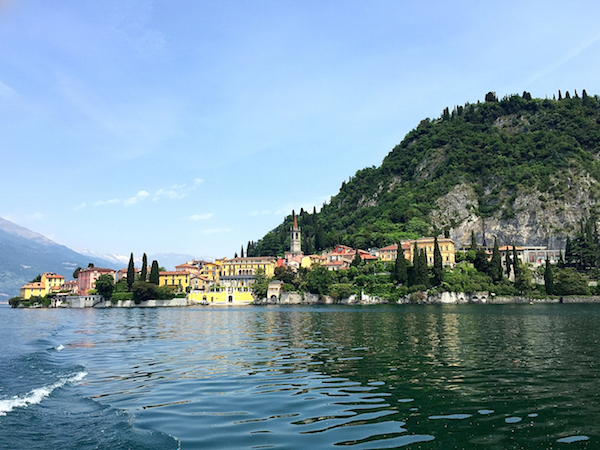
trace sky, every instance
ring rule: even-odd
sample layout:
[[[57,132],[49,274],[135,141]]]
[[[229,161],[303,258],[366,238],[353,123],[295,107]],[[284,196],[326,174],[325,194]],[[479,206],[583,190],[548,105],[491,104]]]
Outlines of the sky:
[[[100,254],[182,253],[201,258],[231,257],[251,240],[258,240],[293,211],[320,209],[357,170],[376,165],[424,118],[438,118],[446,107],[482,101],[489,90],[501,97],[526,91],[539,98],[552,98],[559,90],[600,95],[600,1],[575,1],[399,0],[271,0],[99,0],[0,0],[0,216],[77,251],[88,249]]]

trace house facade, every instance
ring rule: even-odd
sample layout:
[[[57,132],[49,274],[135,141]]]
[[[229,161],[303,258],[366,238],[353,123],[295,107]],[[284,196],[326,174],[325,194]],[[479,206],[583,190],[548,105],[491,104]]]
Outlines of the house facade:
[[[77,281],[78,291],[82,296],[88,293],[88,291],[95,288],[95,284],[98,278],[102,275],[106,274],[111,275],[116,282],[116,270],[105,268],[90,267],[80,270]]]

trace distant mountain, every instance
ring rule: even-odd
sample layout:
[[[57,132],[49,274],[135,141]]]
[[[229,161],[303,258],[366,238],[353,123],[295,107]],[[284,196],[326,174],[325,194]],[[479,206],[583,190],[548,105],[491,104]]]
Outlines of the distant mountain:
[[[43,272],[53,272],[64,276],[67,280],[72,279],[72,273],[78,266],[85,267],[91,262],[98,267],[121,269],[122,265],[102,258],[80,254],[41,235],[4,219],[0,218],[0,300],[19,295],[19,288]]]
[[[479,244],[493,245],[495,237],[501,245],[510,244],[564,248],[565,237],[574,235],[582,219],[600,217],[600,96],[589,96],[583,89],[582,96],[558,93],[557,99],[535,99],[528,93],[507,96],[499,100],[492,91],[485,96],[485,101],[444,110],[440,118],[423,120],[383,159],[381,166],[362,169],[352,176],[319,212],[300,211],[297,224],[302,228],[303,252],[312,253],[340,244],[362,248],[381,247],[406,239],[437,233],[447,234],[459,245],[468,245],[473,231]],[[289,248],[289,230],[293,222],[290,215],[284,222],[257,242],[249,244],[247,254],[251,256],[281,254]]]

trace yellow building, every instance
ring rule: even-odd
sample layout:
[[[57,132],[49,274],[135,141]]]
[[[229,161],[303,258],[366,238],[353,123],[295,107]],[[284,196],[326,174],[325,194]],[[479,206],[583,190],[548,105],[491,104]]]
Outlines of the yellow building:
[[[255,276],[259,269],[263,269],[264,273],[267,277],[271,277],[274,275],[274,271],[277,265],[277,259],[274,257],[248,257],[244,258],[238,258],[222,260],[221,262],[222,266],[222,277],[233,277],[241,275],[246,275]]]
[[[32,282],[20,288],[20,297],[27,300],[33,296],[44,297],[51,291],[59,291],[61,287],[64,283],[65,277],[57,274],[47,272],[49,273],[43,273],[39,282]]]
[[[238,305],[247,305],[252,303],[254,299],[251,290],[249,286],[240,286],[238,287],[224,287],[205,292],[207,291],[193,291],[188,295],[188,299],[201,304],[205,304],[215,306],[225,306],[229,305],[233,306]]]
[[[65,278],[64,276],[58,275],[54,273],[43,273],[41,277],[41,281],[47,288],[48,292],[54,288],[60,288],[64,284]]]
[[[190,273],[185,271],[168,271],[164,272],[159,272],[159,286],[177,286],[179,291],[185,291],[190,284]]]
[[[199,272],[199,276],[203,277],[215,283],[218,283],[221,273],[222,269],[221,260],[217,262],[208,262],[203,265]]]
[[[46,295],[48,291],[46,289],[44,284],[40,282],[32,282],[34,283],[29,283],[20,288],[20,297],[26,300],[30,299],[30,298],[35,296],[42,297]]]
[[[433,265],[434,249],[434,237],[423,237],[416,240],[405,241],[401,243],[404,251],[404,255],[407,260],[412,262],[414,258],[414,247],[416,242],[418,250],[425,249],[428,265]],[[438,238],[438,244],[442,258],[443,265],[453,267],[455,264],[455,246],[453,240],[449,238]],[[409,245],[408,250],[405,245],[407,242]]]

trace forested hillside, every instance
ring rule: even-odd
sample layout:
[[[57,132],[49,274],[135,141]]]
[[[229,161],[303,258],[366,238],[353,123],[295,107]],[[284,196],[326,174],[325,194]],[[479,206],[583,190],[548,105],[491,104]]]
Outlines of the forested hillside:
[[[598,96],[588,96],[585,90],[579,95],[559,92],[554,99],[535,99],[528,93],[507,96],[500,100],[490,91],[483,102],[445,109],[437,120],[424,119],[384,159],[381,166],[362,169],[343,183],[339,192],[318,212],[300,211],[298,221],[303,233],[304,253],[312,253],[339,244],[362,248],[381,247],[404,239],[437,233],[449,235],[460,245],[469,243],[472,230],[476,234],[478,242],[492,245],[495,236],[501,244],[564,246],[564,239],[574,233],[582,219],[596,216],[600,195],[600,102]],[[247,252],[248,256],[281,254],[288,248],[291,217],[257,242],[249,242]]]

